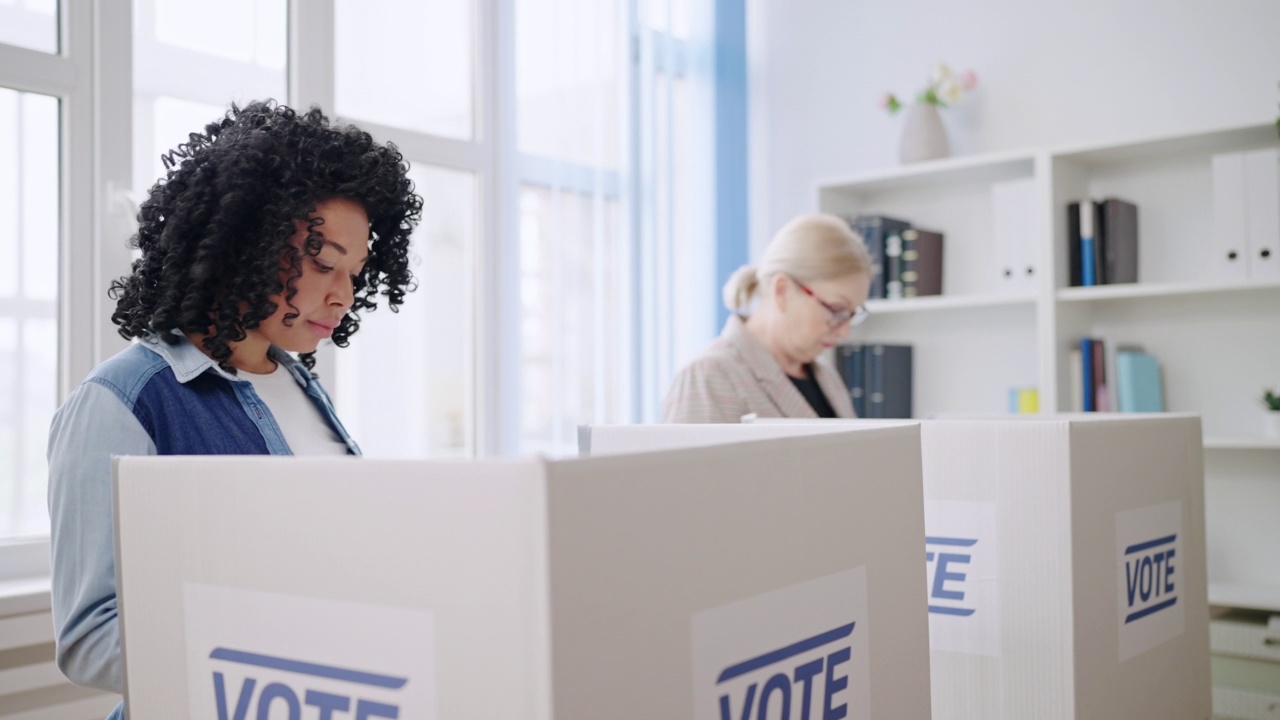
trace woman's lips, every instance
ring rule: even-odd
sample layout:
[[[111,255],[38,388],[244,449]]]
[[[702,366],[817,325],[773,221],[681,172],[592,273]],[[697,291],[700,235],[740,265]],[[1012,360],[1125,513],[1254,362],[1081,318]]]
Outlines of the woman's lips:
[[[330,325],[313,321],[308,321],[308,325],[317,336],[322,339],[327,338],[331,336],[336,325]]]

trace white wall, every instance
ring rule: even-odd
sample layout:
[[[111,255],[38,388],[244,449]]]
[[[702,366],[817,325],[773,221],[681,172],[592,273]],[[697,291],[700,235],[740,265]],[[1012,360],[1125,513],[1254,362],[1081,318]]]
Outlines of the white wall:
[[[1074,2],[1030,0],[747,0],[751,147],[751,236],[754,259],[774,231],[793,215],[816,208],[815,180],[896,165],[902,114],[890,118],[876,103],[885,90],[912,99],[937,61],[944,60],[957,70],[974,69],[980,78],[978,91],[944,113],[954,156],[1037,146],[1109,142],[1276,120],[1280,89],[1280,3],[1275,0],[1078,0]]]

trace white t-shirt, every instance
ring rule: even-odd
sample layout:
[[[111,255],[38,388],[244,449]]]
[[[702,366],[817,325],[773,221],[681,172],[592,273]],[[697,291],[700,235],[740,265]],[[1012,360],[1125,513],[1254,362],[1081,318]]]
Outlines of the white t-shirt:
[[[270,374],[254,374],[242,370],[238,375],[252,383],[256,393],[269,409],[281,430],[287,443],[295,455],[348,455],[347,446],[327,423],[319,410],[287,368],[277,363],[276,369]]]

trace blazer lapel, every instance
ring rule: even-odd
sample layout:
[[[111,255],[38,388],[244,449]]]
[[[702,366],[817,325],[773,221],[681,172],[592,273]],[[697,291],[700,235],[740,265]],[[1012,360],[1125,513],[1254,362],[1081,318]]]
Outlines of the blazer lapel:
[[[780,417],[793,418],[817,418],[816,413],[788,378],[772,355],[747,330],[741,318],[733,314],[727,324],[723,334],[753,375],[760,389],[776,407]]]

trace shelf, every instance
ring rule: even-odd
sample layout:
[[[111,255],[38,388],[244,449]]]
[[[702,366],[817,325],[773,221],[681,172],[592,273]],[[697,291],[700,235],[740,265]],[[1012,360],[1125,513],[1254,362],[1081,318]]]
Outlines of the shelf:
[[[1280,281],[1261,282],[1213,283],[1143,283],[1106,285],[1087,287],[1074,287],[1059,289],[1055,295],[1060,302],[1087,302],[1117,300],[1132,298],[1180,296],[1188,295],[1244,293],[1280,290]]]
[[[1036,302],[1034,296],[978,295],[962,295],[954,296],[940,295],[891,300],[881,299],[870,300],[866,302],[867,309],[872,316],[878,315],[936,311],[956,309],[1032,305]]]
[[[1127,143],[1118,143],[1099,146],[1060,148],[1053,152],[1054,161],[1061,159],[1095,168],[1139,162],[1159,161],[1172,157],[1195,155],[1211,155],[1215,153],[1274,146],[1276,142],[1276,126],[1272,123],[1258,125],[1253,124],[1195,134],[1160,137]]]
[[[1034,168],[1034,154],[1026,152],[1011,152],[977,156],[963,156],[923,162],[848,176],[821,180],[815,184],[823,192],[852,192],[934,186],[952,186],[958,184],[979,184],[1032,175]]]
[[[1203,441],[1205,449],[1218,450],[1280,450],[1280,439],[1274,439],[1259,437],[1205,437]]]
[[[1280,588],[1229,583],[1211,582],[1208,589],[1209,601],[1211,605],[1225,607],[1280,612]]]

